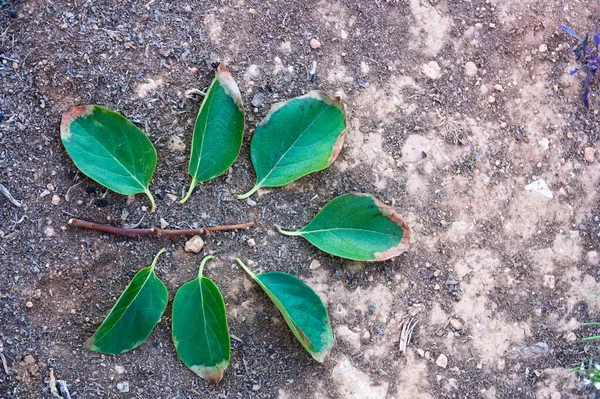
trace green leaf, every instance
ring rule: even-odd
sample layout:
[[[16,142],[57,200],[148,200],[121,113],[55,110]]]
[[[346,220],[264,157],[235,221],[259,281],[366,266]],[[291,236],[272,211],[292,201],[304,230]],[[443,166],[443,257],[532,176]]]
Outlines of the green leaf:
[[[224,173],[235,161],[239,153],[242,142],[244,126],[244,111],[240,92],[236,83],[230,73],[224,65],[220,65],[215,78],[206,95],[197,116],[192,143],[190,161],[188,170],[193,179],[187,194],[180,202],[184,203],[190,196],[197,183],[210,180]]]
[[[334,338],[327,310],[320,298],[309,286],[294,276],[283,272],[271,272],[259,274],[255,274],[245,266],[240,259],[235,259],[240,265],[262,288],[280,312],[294,335],[306,350],[310,353],[313,358],[321,363],[325,361],[333,348]]]
[[[86,341],[86,345],[90,350],[107,354],[119,354],[134,349],[147,339],[165,311],[168,299],[168,292],[166,286],[156,275],[154,269],[159,256],[166,251],[163,247],[155,257],[151,266],[141,269],[134,277],[103,322],[93,335]]]
[[[301,236],[320,249],[333,255],[359,261],[383,261],[397,256],[404,252],[410,245],[410,229],[406,223],[395,210],[368,194],[353,193],[340,196],[334,199],[324,206],[309,224],[300,230],[292,232],[278,229],[279,232],[286,235]]]
[[[84,105],[71,108],[62,115],[61,130],[61,140],[68,154],[82,173],[104,186],[120,194],[129,195],[144,193],[149,197],[154,212],[155,203],[149,189],[149,183],[156,168],[157,156],[153,145],[146,135],[132,123],[121,115],[106,108],[95,105]]]
[[[202,261],[197,278],[184,284],[178,291],[173,302],[172,325],[172,337],[179,357],[185,365],[201,377],[217,383],[221,380],[230,360],[230,341],[225,306],[222,295],[216,285],[209,279],[202,276],[204,264],[214,256],[207,256]]]
[[[238,196],[238,199],[247,198],[262,187],[273,187],[282,186],[310,173],[327,168],[338,156],[344,141],[346,126],[344,106],[340,100],[320,91],[313,91],[305,95],[274,105],[264,119],[257,127],[251,142],[251,159],[257,175],[257,183],[248,193]]]

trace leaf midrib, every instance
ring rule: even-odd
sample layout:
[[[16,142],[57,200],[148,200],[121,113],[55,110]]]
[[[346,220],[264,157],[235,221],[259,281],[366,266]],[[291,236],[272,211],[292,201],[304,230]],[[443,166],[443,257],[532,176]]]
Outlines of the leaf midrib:
[[[204,126],[198,157],[198,161],[196,164],[196,168],[193,177],[194,181],[198,181],[197,180],[198,173],[202,159],[202,153],[205,140],[206,132],[207,127],[209,123],[208,120],[208,114],[210,113],[215,96],[212,90],[217,80],[216,78],[215,80],[209,89],[208,93],[210,96],[210,103],[208,104],[207,113]],[[191,153],[194,154],[194,141],[192,137],[192,144]],[[200,115],[204,109],[204,103],[200,108],[199,115]],[[194,134],[196,133],[194,130]]]
[[[131,173],[129,169],[117,159],[115,155],[108,149],[94,136],[90,134],[88,134],[91,138],[99,144],[112,158],[114,160],[126,171],[127,171],[132,178],[139,184],[143,191],[146,191],[146,185],[139,181],[139,180],[135,175]],[[75,122],[81,129],[85,131],[86,130],[78,121],[76,122]],[[104,123],[100,122],[102,125],[106,130],[106,127]],[[79,145],[79,147],[83,149],[83,147]],[[92,153],[88,151],[88,153],[94,154]]]
[[[353,228],[343,228],[335,227],[337,228],[323,229],[309,231],[305,231],[301,230],[299,232],[304,235],[308,234],[324,232],[330,232],[336,230],[344,230],[355,231],[368,232],[370,233],[383,235],[393,237],[400,237],[397,235],[380,232],[372,230]]]
[[[302,137],[306,132],[316,121],[328,108],[327,105],[314,119],[300,134],[292,144],[282,155],[271,169],[260,182],[257,183],[256,186],[261,186],[265,181],[277,167],[282,160],[287,154],[295,145]],[[322,100],[318,100],[323,102]]]
[[[206,314],[204,296],[202,285],[202,281],[203,277],[198,277],[199,283],[199,288],[201,299],[201,304],[202,313],[204,324],[204,332],[206,339],[207,345],[208,343],[208,336],[207,325]],[[215,363],[211,348],[211,347],[210,343],[207,347],[211,362],[211,363]]]
[[[94,344],[95,344],[101,340],[113,330],[127,312],[132,304],[133,304],[144,288],[150,277],[154,272],[155,271],[151,270],[141,286],[141,287],[134,297],[130,302],[126,309],[121,315],[114,323],[108,331],[100,337],[94,340]],[[110,317],[110,314],[116,309],[111,309],[111,312],[109,314]],[[127,290],[126,289],[121,296],[123,296]],[[121,298],[116,302],[118,303]]]

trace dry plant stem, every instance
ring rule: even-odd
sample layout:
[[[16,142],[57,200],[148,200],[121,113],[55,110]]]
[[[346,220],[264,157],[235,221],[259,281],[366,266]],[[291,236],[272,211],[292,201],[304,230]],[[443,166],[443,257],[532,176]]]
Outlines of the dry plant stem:
[[[141,229],[123,228],[102,224],[94,223],[73,218],[69,220],[68,224],[72,226],[92,230],[118,235],[130,237],[141,236],[157,236],[172,237],[178,235],[190,235],[203,234],[216,231],[222,231],[246,229],[254,226],[255,222],[251,222],[242,224],[206,227],[195,229],[165,230],[157,228]]]

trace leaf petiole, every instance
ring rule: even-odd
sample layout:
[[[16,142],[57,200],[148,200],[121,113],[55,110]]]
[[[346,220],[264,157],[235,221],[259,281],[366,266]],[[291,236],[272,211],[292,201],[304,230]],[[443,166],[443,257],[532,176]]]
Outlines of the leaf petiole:
[[[155,257],[150,267],[153,271],[155,267],[158,259],[160,255],[162,255],[165,251],[166,253],[166,248],[162,248],[155,256]]]
[[[190,197],[197,184],[197,182],[193,179],[189,189],[188,191],[182,200],[180,200],[180,204],[182,204],[186,202]]]
[[[251,190],[244,194],[239,195],[238,194],[236,198],[239,200],[248,198],[249,197],[253,194],[259,189],[261,188],[261,186],[257,184]]]
[[[243,268],[243,270],[251,276],[253,277],[255,276],[253,272],[244,264],[240,258],[236,258],[236,262]]]
[[[199,268],[198,277],[200,280],[203,276],[203,271],[204,267],[208,260],[210,260],[214,258],[214,256],[210,255],[208,255],[202,260]]]
[[[274,225],[274,229],[279,233],[288,236],[300,236],[303,234],[299,231],[289,231],[281,229],[278,225]]]
[[[149,189],[147,189],[144,191],[146,195],[147,195],[151,202],[151,211],[152,213],[155,212],[156,208],[156,204],[154,199]]]

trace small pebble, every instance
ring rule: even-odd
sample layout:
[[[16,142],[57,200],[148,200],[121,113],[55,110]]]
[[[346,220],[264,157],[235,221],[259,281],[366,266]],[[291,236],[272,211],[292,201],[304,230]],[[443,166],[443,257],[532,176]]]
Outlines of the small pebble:
[[[586,147],[584,150],[584,156],[585,160],[589,163],[591,163],[595,161],[595,149],[591,147]]]
[[[548,48],[546,44],[542,44],[538,47],[538,51],[541,53],[547,52]]]
[[[259,91],[255,93],[251,102],[251,104],[255,107],[260,107],[264,102],[265,98],[263,93]]]
[[[124,367],[119,365],[116,365],[115,364],[114,369],[117,374],[123,374],[125,370],[125,368]]]
[[[256,245],[256,243],[254,239],[250,238],[249,240],[248,238],[247,244],[251,247],[257,246]]]
[[[309,268],[310,270],[314,270],[320,267],[321,267],[321,263],[318,260],[314,259],[313,259],[310,264]]]
[[[40,198],[44,198],[46,196],[50,194],[50,191],[46,189],[44,189],[40,194]]]
[[[188,240],[185,244],[184,249],[187,252],[199,253],[202,249],[204,245],[204,242],[202,238],[198,235],[194,235],[193,237]]]
[[[59,196],[57,195],[53,195],[53,196],[51,201],[53,205],[59,205],[59,204],[61,200]]]
[[[167,197],[173,202],[176,202],[178,198],[177,197],[176,195],[169,193],[168,195],[167,193]]]
[[[464,66],[465,74],[470,77],[474,77],[477,73],[478,69],[475,63],[471,62],[467,62]]]
[[[448,363],[448,359],[446,355],[442,354],[440,354],[436,361],[436,365],[440,367],[445,369],[447,367]]]
[[[495,90],[499,92],[503,92],[504,90],[503,86],[499,84],[495,84],[494,87]]]
[[[260,385],[256,384],[255,383],[252,387],[252,390],[255,391],[259,391],[261,387]]]
[[[169,226],[169,224],[164,218],[160,218],[160,221],[161,229],[167,229],[165,228]]]
[[[129,392],[129,382],[127,381],[123,381],[125,382],[118,382],[116,386],[119,391],[125,393]]]
[[[494,96],[489,96],[488,99],[488,103],[493,104],[496,100]]]
[[[442,73],[441,69],[437,62],[435,61],[430,61],[429,63],[425,64],[422,65],[422,69],[421,70],[424,75],[429,78],[433,80],[436,80],[441,77]]]
[[[313,49],[317,49],[321,47],[321,42],[315,38],[312,38],[310,41],[310,47]]]
[[[28,308],[32,308],[33,307],[33,303],[31,301],[27,301],[29,302],[26,302],[25,306]]]
[[[463,329],[463,325],[461,321],[453,318],[453,319],[450,320],[450,324],[453,329],[457,331],[461,331]]]
[[[600,264],[600,256],[598,252],[596,251],[591,251],[587,253],[587,261],[589,264],[596,265],[596,266]]]

